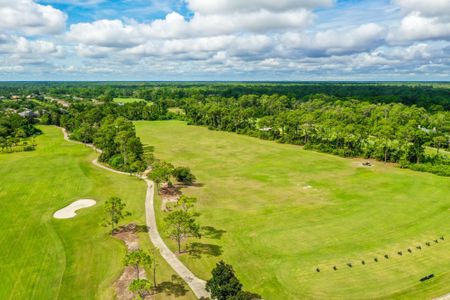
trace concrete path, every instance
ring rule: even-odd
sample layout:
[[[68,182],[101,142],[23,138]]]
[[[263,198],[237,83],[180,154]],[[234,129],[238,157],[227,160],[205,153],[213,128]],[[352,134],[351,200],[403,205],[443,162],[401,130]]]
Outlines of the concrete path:
[[[450,294],[446,294],[448,295],[445,295],[441,297],[433,299],[434,300],[450,300]]]
[[[147,185],[147,189],[145,202],[146,220],[146,224],[149,230],[148,233],[151,241],[155,247],[159,249],[161,255],[174,270],[189,286],[196,296],[198,298],[209,298],[210,294],[206,291],[205,286],[206,282],[195,276],[178,258],[168,247],[164,242],[158,231],[155,212],[154,209],[154,183],[145,177],[149,173],[149,169],[141,175],[134,175],[145,181]],[[62,128],[65,140],[70,142],[87,145],[98,153],[102,153],[102,151],[93,145],[70,140],[67,132],[65,128]],[[103,165],[98,162],[98,157],[92,163],[101,168],[115,173],[130,176],[130,174],[128,173],[118,171]]]
[[[145,204],[146,208],[146,223],[149,230],[149,236],[154,246],[158,248],[162,256],[177,273],[181,277],[185,280],[198,298],[204,297],[209,299],[210,295],[206,290],[205,287],[206,282],[196,277],[178,258],[166,245],[160,235],[157,228],[154,207],[154,183],[146,178],[143,178],[147,185],[147,192]]]

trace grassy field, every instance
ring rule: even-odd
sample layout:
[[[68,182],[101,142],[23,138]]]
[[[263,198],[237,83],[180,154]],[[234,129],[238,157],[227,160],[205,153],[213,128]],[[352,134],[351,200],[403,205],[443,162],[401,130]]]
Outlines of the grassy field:
[[[425,149],[425,153],[429,155],[433,155],[437,154],[437,149],[435,148],[430,147],[426,147]],[[439,153],[440,155],[444,155],[448,157],[450,157],[450,152],[445,150],[446,149],[440,149]]]
[[[122,242],[109,236],[106,228],[100,226],[103,213],[103,202],[112,196],[120,196],[127,204],[127,209],[133,213],[125,222],[145,223],[144,210],[145,184],[137,178],[114,174],[95,167],[91,162],[96,154],[89,148],[64,141],[60,129],[53,127],[41,127],[44,134],[36,139],[38,146],[36,151],[10,154],[0,154],[0,227],[2,231],[0,238],[0,299],[112,299],[114,295],[112,284],[122,272],[122,260],[126,250]],[[193,295],[185,286],[174,283],[171,279],[174,272],[161,261],[158,268],[158,281],[164,282],[165,290],[157,299],[194,299]],[[79,211],[76,218],[68,220],[56,220],[51,216],[55,211],[80,198],[89,198],[97,200],[97,206]],[[148,238],[144,233],[142,240],[144,248],[148,248],[149,244]]]
[[[113,102],[114,101],[116,103],[123,103],[123,104],[139,102],[145,102],[146,100],[138,98],[114,98]]]
[[[201,185],[184,190],[186,194],[195,195],[199,198],[198,209],[204,236],[190,247],[193,255],[184,255],[180,258],[200,277],[208,279],[215,262],[222,259],[233,265],[245,288],[259,293],[266,299],[302,299],[433,298],[450,292],[450,178],[405,170],[377,163],[372,167],[361,167],[361,160],[351,160],[304,150],[297,146],[280,144],[225,132],[209,131],[205,128],[189,126],[177,121],[161,122],[136,122],[137,132],[145,144],[155,146],[156,156],[178,165],[190,166]],[[422,284],[418,279],[432,273],[436,277]],[[170,247],[175,250],[174,242],[167,240]],[[162,212],[158,211],[160,225]]]

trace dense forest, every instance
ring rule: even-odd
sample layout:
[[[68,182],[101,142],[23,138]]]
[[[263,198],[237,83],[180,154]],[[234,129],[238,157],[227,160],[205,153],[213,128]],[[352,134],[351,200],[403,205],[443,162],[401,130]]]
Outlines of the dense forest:
[[[33,125],[38,122],[32,114],[28,114],[28,111],[20,115],[16,110],[21,110],[21,106],[17,104],[9,105],[0,102],[0,152],[8,152],[29,151],[34,150],[35,146],[32,137],[33,137],[41,132]]]
[[[70,138],[86,143],[91,143],[103,151],[100,157],[100,161],[104,162],[117,169],[128,172],[137,172],[145,170],[147,165],[144,159],[143,145],[140,140],[136,135],[134,126],[131,120],[156,120],[166,118],[166,109],[162,106],[156,104],[150,105],[146,103],[131,103],[123,106],[108,102],[101,104],[89,102],[84,102],[80,103],[75,103],[68,108],[55,124],[64,127],[71,132]]]
[[[346,157],[360,157],[371,158],[386,162],[399,163],[400,166],[450,176],[450,159],[442,150],[449,150],[450,136],[450,84],[398,83],[247,83],[69,83],[0,83],[0,93],[6,98],[15,97],[17,101],[8,102],[9,108],[18,111],[26,103],[26,108],[38,111],[41,124],[52,124],[62,126],[69,130],[73,139],[88,143],[92,143],[103,150],[101,160],[118,169],[131,172],[142,171],[145,167],[142,146],[134,131],[132,120],[161,120],[181,118],[195,125],[206,126],[211,129],[235,132],[284,143],[301,145],[305,148]],[[120,104],[112,102],[115,97],[136,97],[148,101]],[[181,115],[171,112],[168,108],[183,109],[185,114]],[[18,133],[8,133],[9,137]]]
[[[33,95],[41,99],[46,95],[66,99],[111,99],[115,97],[136,97],[155,102],[165,102],[170,106],[172,102],[186,98],[204,98],[212,96],[216,96],[228,98],[232,97],[237,98],[244,95],[282,95],[302,101],[307,101],[310,95],[321,94],[348,99],[356,99],[373,103],[400,103],[419,106],[432,110],[450,110],[450,83],[383,83],[369,82],[365,83],[355,82],[321,82],[309,83],[269,82],[265,83],[259,82],[213,83],[191,82],[68,82],[46,82],[10,83],[0,83],[0,96],[9,97],[13,95]]]
[[[196,99],[187,99],[183,105],[188,120],[193,124],[207,126],[212,129],[236,132],[285,143],[302,145],[306,148],[348,157],[359,157],[372,158],[383,161],[399,163],[404,167],[410,167],[422,170],[428,170],[441,175],[450,175],[450,161],[446,155],[440,155],[440,149],[449,149],[450,121],[450,111],[429,112],[423,108],[398,104],[377,104],[353,100],[344,100],[324,95],[312,95],[307,102],[296,101],[285,96],[266,96],[248,95],[237,98],[208,97],[202,100]],[[425,146],[430,146],[436,149],[435,154],[427,154]]]

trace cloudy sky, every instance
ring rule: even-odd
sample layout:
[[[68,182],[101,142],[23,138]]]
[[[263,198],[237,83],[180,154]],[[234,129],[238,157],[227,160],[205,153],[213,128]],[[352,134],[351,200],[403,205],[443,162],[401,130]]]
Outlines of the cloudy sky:
[[[450,0],[188,0],[0,0],[0,80],[274,80],[450,80]]]

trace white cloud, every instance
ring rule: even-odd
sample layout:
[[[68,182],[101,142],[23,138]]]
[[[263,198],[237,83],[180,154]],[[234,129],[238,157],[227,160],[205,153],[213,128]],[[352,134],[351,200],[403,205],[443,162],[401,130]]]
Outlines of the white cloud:
[[[40,35],[62,33],[65,29],[65,24],[67,17],[64,13],[50,6],[42,5],[38,4],[31,0],[0,0],[0,30],[29,35]]]
[[[350,76],[389,76],[393,74],[427,74],[435,70],[438,76],[445,76],[450,68],[450,23],[450,0],[395,0],[385,9],[376,10],[367,18],[361,13],[362,5],[346,4],[342,9],[340,0],[178,0],[188,5],[191,12],[185,16],[173,10],[160,19],[140,22],[129,18],[130,14],[124,12],[106,13],[113,19],[95,19],[89,22],[72,24],[65,32],[66,15],[53,7],[39,4],[37,0],[0,0],[0,77],[9,72],[27,72],[76,75],[85,80],[85,74],[95,74],[93,79],[101,78],[107,80],[112,73],[115,79],[134,79],[133,74],[141,74],[140,79],[172,79],[180,74],[186,79],[241,79],[244,73],[247,79],[254,79],[263,73],[266,79],[336,78],[344,79]],[[83,10],[100,9],[105,0],[49,0],[44,3],[62,3],[72,5],[71,12],[75,5],[84,5]],[[128,1],[130,5],[129,11],[134,10],[133,1]],[[380,10],[387,14],[378,18]],[[337,3],[337,8],[330,7]]]
[[[431,40],[433,39],[450,40],[450,0],[429,0],[425,1],[415,0],[396,0],[393,2],[401,7],[401,8],[406,14],[401,21],[398,27],[392,29],[389,35],[388,40],[392,42],[399,42],[421,40]]]
[[[238,12],[249,12],[261,10],[280,12],[300,9],[302,8],[313,9],[319,7],[324,7],[333,5],[336,1],[332,0],[257,0],[187,0],[189,6],[192,10],[201,14],[211,14],[215,15],[222,14],[232,14]]]
[[[427,1],[421,0],[395,0],[394,2],[401,7],[404,11],[408,12],[420,12],[422,15],[434,17],[435,16],[440,16],[450,18],[450,1],[446,0],[425,0]]]
[[[8,54],[18,58],[23,58],[42,57],[46,56],[61,57],[63,54],[63,48],[57,45],[52,42],[41,40],[29,40],[23,37],[17,36],[11,36],[3,34],[4,35],[0,35],[0,54]]]
[[[303,9],[298,10],[276,13],[264,10],[242,14],[238,13],[229,15],[209,15],[205,16],[198,14],[194,15],[191,20],[187,20],[181,15],[175,12],[170,13],[163,19],[154,21],[150,23],[137,23],[135,22],[125,23],[120,20],[100,20],[90,23],[82,23],[71,25],[70,30],[67,35],[69,39],[80,43],[108,47],[130,47],[141,43],[149,39],[182,39],[195,37],[216,36],[232,34],[253,33],[262,33],[276,31],[284,29],[294,29],[298,30],[302,29],[312,21],[313,17],[312,13]]]
[[[420,12],[416,12],[416,11],[409,14],[405,17],[402,20],[399,27],[393,31],[389,36],[389,40],[394,41],[407,41],[416,40],[439,39],[450,39],[450,22],[441,22],[438,17],[424,17]]]
[[[125,24],[119,20],[101,20],[91,23],[82,23],[71,25],[70,30],[67,34],[68,39],[87,45],[92,45],[104,47],[130,47],[141,43],[144,39],[143,33],[141,29],[141,25],[134,26]]]
[[[339,54],[344,54],[367,51],[377,46],[383,42],[386,32],[382,26],[372,23],[368,23],[359,26],[355,28],[351,28],[335,30],[320,31],[310,35],[292,32],[284,34],[281,39],[283,45],[284,45],[288,48],[293,48],[307,50],[312,54],[322,55],[321,53],[328,55]]]

